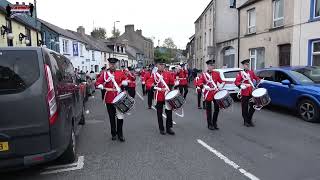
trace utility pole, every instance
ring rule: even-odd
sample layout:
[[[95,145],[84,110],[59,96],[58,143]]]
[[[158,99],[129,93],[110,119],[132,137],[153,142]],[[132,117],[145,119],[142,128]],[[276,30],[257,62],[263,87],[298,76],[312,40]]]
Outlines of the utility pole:
[[[121,22],[119,21],[115,21],[114,24],[113,31],[115,38],[116,36],[115,37],[116,29],[115,24]]]
[[[38,28],[37,12],[37,0],[34,0],[34,14],[36,29]],[[36,39],[37,37],[37,45],[39,45],[39,32],[37,29]],[[32,43],[31,41],[30,43]]]

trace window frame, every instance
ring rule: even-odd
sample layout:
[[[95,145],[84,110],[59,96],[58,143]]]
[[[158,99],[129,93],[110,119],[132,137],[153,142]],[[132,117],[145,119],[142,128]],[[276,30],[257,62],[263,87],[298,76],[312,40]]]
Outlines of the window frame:
[[[252,34],[256,33],[256,9],[254,8],[247,10],[247,34]],[[253,13],[255,17],[254,25],[250,25],[250,16],[251,18]],[[253,29],[252,31],[250,30]]]
[[[315,56],[320,56],[320,51],[318,52],[314,52],[314,44],[316,43],[320,43],[320,40],[315,40],[311,42],[311,65],[315,64],[313,63],[314,57]]]
[[[312,3],[313,7],[312,5],[313,9],[312,10],[313,15],[312,13],[312,19],[320,19],[320,13],[319,16],[316,16],[316,8],[317,2],[320,3],[320,0],[313,0],[313,5]]]
[[[258,70],[257,68],[257,64],[258,50],[263,50],[264,52],[264,65],[265,63],[265,48],[263,47],[256,47],[258,48],[253,48],[249,49],[249,53],[250,65],[250,69],[254,70]],[[253,63],[252,59],[254,59],[254,67],[252,67],[252,61]],[[253,56],[251,52],[254,52],[254,54]],[[263,68],[266,66],[262,67]]]
[[[62,40],[63,48],[63,54],[69,54],[69,47],[68,49],[69,44],[69,40],[65,39]]]
[[[283,0],[274,0],[272,1],[273,11],[272,15],[273,17],[273,23],[272,27],[275,28],[281,27],[284,26],[284,2]],[[276,2],[279,1],[279,2],[282,1],[283,5],[283,10],[282,8],[283,14],[283,16],[281,17],[277,17],[276,19],[275,15],[277,14],[275,14],[276,10],[275,12],[276,8]],[[276,26],[276,22],[281,21],[282,19],[282,24],[278,26]]]

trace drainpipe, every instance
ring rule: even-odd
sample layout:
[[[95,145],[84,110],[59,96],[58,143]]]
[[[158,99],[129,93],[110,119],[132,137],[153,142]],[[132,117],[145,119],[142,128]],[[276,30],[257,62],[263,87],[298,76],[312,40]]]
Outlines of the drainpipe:
[[[238,61],[238,69],[240,66],[240,10],[238,7],[237,11],[238,9],[238,59],[237,57]]]

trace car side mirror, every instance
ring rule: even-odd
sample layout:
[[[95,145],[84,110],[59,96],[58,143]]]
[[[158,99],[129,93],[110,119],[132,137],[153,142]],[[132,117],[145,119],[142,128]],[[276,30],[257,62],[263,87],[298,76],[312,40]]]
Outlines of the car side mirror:
[[[288,80],[284,80],[280,82],[284,85],[290,86],[291,84],[292,83]]]

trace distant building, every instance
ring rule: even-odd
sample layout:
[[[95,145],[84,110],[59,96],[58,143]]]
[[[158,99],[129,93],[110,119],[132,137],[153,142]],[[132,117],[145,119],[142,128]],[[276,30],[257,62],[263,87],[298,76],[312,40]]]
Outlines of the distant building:
[[[121,41],[126,41],[129,46],[134,47],[143,53],[144,58],[143,59],[143,65],[147,65],[153,63],[154,61],[154,45],[152,40],[147,38],[142,35],[142,30],[136,30],[135,32],[134,25],[126,25],[125,27],[125,31],[118,39]]]
[[[128,55],[126,52],[126,46],[125,41],[123,41],[117,38],[110,38],[108,39],[103,41],[106,47],[109,47],[107,48],[111,49],[111,57],[113,57],[119,59],[118,66],[119,67],[123,66],[127,67],[129,66],[129,62]]]
[[[195,37],[194,35],[190,37],[189,40],[190,40],[187,45],[186,48],[186,55],[188,66],[192,68],[196,68],[195,53]]]

